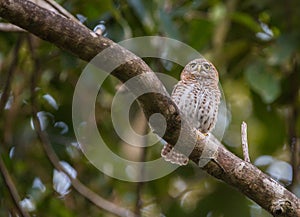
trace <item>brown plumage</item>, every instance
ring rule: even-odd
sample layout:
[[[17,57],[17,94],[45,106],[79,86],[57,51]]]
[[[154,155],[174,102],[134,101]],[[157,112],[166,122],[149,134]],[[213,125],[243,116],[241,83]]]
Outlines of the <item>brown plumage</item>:
[[[218,108],[220,101],[220,91],[218,87],[218,73],[212,63],[203,58],[199,59],[195,59],[187,64],[181,73],[181,79],[175,86],[171,94],[171,98],[177,106],[183,118],[190,124],[192,128],[195,128],[204,134],[209,133],[214,127],[217,120]],[[175,164],[184,165],[188,164],[188,157],[178,152],[169,144],[166,144],[162,150],[161,154],[165,160]]]

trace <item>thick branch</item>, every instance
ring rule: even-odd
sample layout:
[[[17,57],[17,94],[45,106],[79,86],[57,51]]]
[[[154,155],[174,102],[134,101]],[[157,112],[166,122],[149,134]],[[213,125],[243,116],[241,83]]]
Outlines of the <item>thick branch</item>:
[[[50,12],[35,5],[25,0],[0,0],[0,16],[6,19],[10,22],[46,40],[84,60],[88,61],[109,46],[113,47],[117,51],[116,56],[111,56],[103,57],[109,60],[121,57],[130,61],[122,65],[112,73],[123,82],[137,75],[144,75],[148,80],[139,79],[138,88],[147,88],[147,90],[153,90],[151,94],[147,94],[138,100],[148,118],[153,114],[159,112],[166,118],[167,124],[166,132],[164,139],[171,144],[175,144],[179,133],[181,121],[178,112],[172,101],[161,94],[168,94],[159,80],[150,69],[142,60],[123,48],[115,44],[111,40],[102,37],[98,37],[88,29],[80,25],[57,14]],[[275,216],[280,216],[291,217],[300,216],[300,201],[295,195],[288,191],[282,186],[266,175],[250,163],[245,162],[224,148],[219,141],[212,137],[208,140],[203,140],[198,135],[197,144],[190,156],[191,160],[198,164],[203,152],[208,153],[212,152],[212,158],[204,165],[203,169],[213,176],[222,180],[236,188],[267,210]],[[193,141],[197,136],[183,121],[183,125],[187,126],[185,134],[186,141]],[[135,94],[135,89],[132,87],[131,91]]]

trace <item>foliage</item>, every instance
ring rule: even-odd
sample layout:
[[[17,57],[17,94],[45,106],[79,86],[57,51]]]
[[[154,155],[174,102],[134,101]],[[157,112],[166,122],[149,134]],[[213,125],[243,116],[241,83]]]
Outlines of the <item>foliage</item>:
[[[300,91],[299,53],[300,23],[300,2],[291,0],[285,1],[251,0],[240,1],[234,0],[222,1],[197,0],[193,1],[181,0],[149,1],[145,0],[95,1],[70,0],[58,2],[73,14],[81,14],[87,18],[86,25],[92,29],[101,21],[106,28],[106,36],[116,42],[133,37],[149,35],[159,35],[177,39],[195,48],[216,65],[220,74],[220,80],[230,113],[228,114],[229,122],[223,141],[231,151],[241,156],[240,125],[242,121],[248,122],[248,135],[252,162],[279,181],[288,186],[292,184],[294,192],[299,194],[300,190],[299,179],[292,182],[289,164],[279,169],[273,165],[279,162],[291,162],[290,142],[294,139],[299,139],[300,119],[295,111],[299,111]],[[26,208],[37,216],[110,216],[112,215],[95,207],[76,192],[67,188],[64,196],[55,191],[54,177],[55,172],[42,149],[32,126],[30,84],[34,63],[25,33],[8,33],[0,32],[0,95],[3,91],[9,69],[15,56],[14,51],[18,40],[21,46],[17,51],[18,61],[13,74],[10,96],[0,120],[0,138],[2,155],[17,187],[23,203],[29,202]],[[78,148],[72,128],[72,96],[77,81],[86,63],[60,50],[49,43],[33,38],[32,42],[40,67],[38,85],[35,89],[38,99],[40,115],[45,124],[44,128],[49,135],[53,147],[61,160],[67,162],[76,170],[80,180],[103,197],[120,205],[134,210],[137,198],[137,184],[116,180],[103,174],[91,165]],[[142,216],[198,216],[202,217],[269,216],[255,204],[233,189],[199,171],[192,163],[158,180],[145,183],[141,186]],[[112,78],[105,83],[104,89],[100,91],[96,110],[98,127],[112,150],[125,157],[139,159],[139,152],[134,152],[115,134],[110,117],[110,106],[119,82]],[[163,72],[178,78],[181,67],[158,60],[146,59],[153,70]],[[0,183],[0,214],[4,216],[15,212],[8,192],[1,178]],[[158,144],[147,151],[147,157],[153,159],[160,156]],[[144,122],[136,105],[132,110],[132,119]]]

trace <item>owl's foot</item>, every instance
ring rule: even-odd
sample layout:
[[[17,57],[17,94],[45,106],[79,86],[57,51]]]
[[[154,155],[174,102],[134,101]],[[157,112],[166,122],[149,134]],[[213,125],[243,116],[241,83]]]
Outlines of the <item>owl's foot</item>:
[[[163,148],[161,152],[161,156],[163,157],[165,161],[172,162],[170,163],[181,165],[179,166],[186,165],[187,165],[189,161],[189,158],[185,156],[185,155],[178,152],[174,150],[173,146],[169,145],[171,144],[166,144]]]
[[[203,133],[198,130],[196,130],[197,137],[197,141],[200,140],[201,141],[202,139],[202,141],[207,139],[208,138],[210,134],[208,133]]]

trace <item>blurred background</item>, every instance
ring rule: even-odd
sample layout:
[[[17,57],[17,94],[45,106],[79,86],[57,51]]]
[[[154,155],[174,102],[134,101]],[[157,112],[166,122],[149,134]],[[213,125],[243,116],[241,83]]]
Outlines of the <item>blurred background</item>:
[[[57,2],[92,30],[98,25],[104,36],[117,42],[134,37],[143,36],[163,36],[176,39],[194,48],[215,64],[220,74],[220,80],[228,110],[227,117],[228,123],[222,143],[237,156],[242,157],[240,126],[243,120],[248,123],[248,139],[251,162],[300,197],[299,150],[300,117],[299,119],[300,87],[300,1],[294,0],[279,1],[263,0],[230,0],[226,1],[214,0],[166,0],[162,1],[134,0],[89,0],[58,0]],[[117,180],[105,175],[96,169],[83,155],[75,138],[72,126],[72,98],[77,80],[87,63],[72,56],[49,43],[23,32],[8,31],[0,28],[0,98],[5,92],[7,100],[1,104],[4,108],[0,115],[0,149],[3,160],[18,191],[21,201],[21,206],[33,216],[115,216],[95,206],[71,187],[69,179],[53,167],[44,151],[35,131],[32,116],[32,106],[37,107],[41,127],[47,134],[54,150],[65,167],[85,185],[106,199],[120,206],[135,210],[142,216],[237,217],[260,217],[271,216],[236,190],[220,181],[209,176],[191,163],[160,179],[144,183],[133,183]],[[125,158],[138,161],[155,159],[160,157],[161,144],[142,149],[132,148],[118,137],[113,127],[110,115],[111,104],[115,93],[121,83],[111,76],[100,91],[96,106],[96,117],[99,130],[112,151]],[[2,177],[0,181],[0,216],[16,216],[16,211],[8,190]],[[145,60],[153,70],[178,78],[182,67],[171,62],[147,58]],[[144,117],[137,104],[133,104],[131,111],[132,126],[141,134],[149,131]],[[32,105],[31,95],[33,89],[36,96],[36,103]],[[31,76],[35,70],[39,72],[37,76]]]

